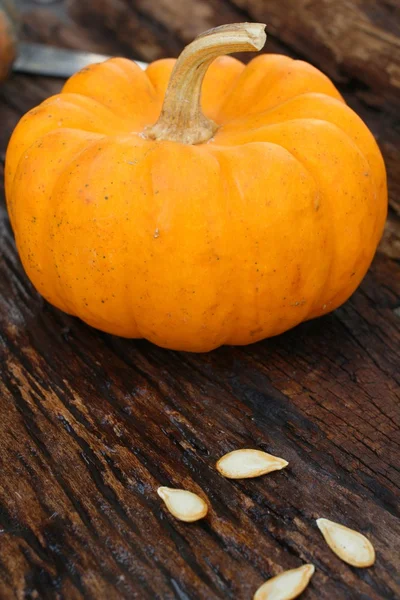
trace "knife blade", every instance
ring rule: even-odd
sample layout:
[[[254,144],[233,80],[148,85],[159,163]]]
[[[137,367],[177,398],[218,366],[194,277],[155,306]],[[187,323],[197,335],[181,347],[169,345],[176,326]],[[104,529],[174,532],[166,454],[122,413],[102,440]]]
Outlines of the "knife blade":
[[[71,49],[66,49],[49,46],[43,44],[26,42],[20,42],[18,45],[18,54],[12,68],[13,72],[17,72],[55,77],[67,78],[86,66],[107,60],[110,56]],[[135,61],[142,69],[146,69],[148,65],[141,61]]]

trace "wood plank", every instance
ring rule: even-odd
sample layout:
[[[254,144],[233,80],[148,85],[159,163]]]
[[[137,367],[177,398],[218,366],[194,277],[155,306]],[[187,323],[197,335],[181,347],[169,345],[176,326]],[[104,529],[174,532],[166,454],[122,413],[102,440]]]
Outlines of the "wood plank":
[[[151,2],[139,0],[133,4],[127,0],[103,0],[95,5],[89,0],[69,0],[72,14],[88,26],[116,32],[131,47],[146,55],[148,48],[142,40],[149,40],[149,24],[152,31],[157,30],[156,38],[150,45],[156,56],[162,55],[166,50],[173,55],[177,39],[180,45],[190,42],[194,36],[210,27],[224,23],[249,20],[266,23],[269,36],[268,51],[278,51],[303,58],[323,69],[332,79],[344,86],[351,87],[355,96],[372,106],[381,107],[391,105],[396,108],[400,95],[400,6],[397,0],[377,1],[371,0],[322,0],[318,2],[283,0],[276,2],[266,2],[262,0],[198,0],[159,0]]]
[[[359,290],[342,308],[323,318],[303,324],[287,334],[246,348],[224,348],[202,355],[165,351],[143,341],[122,340],[96,331],[48,305],[31,287],[20,265],[2,198],[0,205],[0,477],[0,597],[41,599],[178,599],[182,600],[249,599],[264,579],[305,562],[314,562],[317,572],[303,598],[319,600],[393,600],[399,597],[400,514],[398,501],[400,484],[400,262],[379,253]],[[119,35],[111,17],[106,27],[115,27],[115,37],[105,42],[101,24],[90,34],[72,23],[41,11],[25,17],[25,36],[104,51],[142,49],[141,59],[170,46],[178,52],[186,25],[159,25],[155,14],[144,15],[138,10],[139,23],[153,26],[134,43]],[[2,159],[11,129],[26,110],[60,89],[62,81],[14,75],[0,90],[0,151]],[[321,516],[342,522],[369,535],[378,553],[375,567],[365,570],[349,568],[329,551],[314,522]],[[261,448],[289,460],[289,468],[260,479],[234,482],[221,479],[214,467],[216,459],[229,450],[245,446]],[[159,485],[183,486],[206,495],[212,508],[205,521],[189,525],[174,521],[155,494]],[[386,110],[372,111],[360,97],[348,95],[369,117],[370,123],[395,150],[388,164],[393,195],[399,200],[396,168],[397,134],[389,132],[393,116]],[[199,10],[205,21],[214,19],[201,2]],[[224,10],[239,10],[226,2]]]

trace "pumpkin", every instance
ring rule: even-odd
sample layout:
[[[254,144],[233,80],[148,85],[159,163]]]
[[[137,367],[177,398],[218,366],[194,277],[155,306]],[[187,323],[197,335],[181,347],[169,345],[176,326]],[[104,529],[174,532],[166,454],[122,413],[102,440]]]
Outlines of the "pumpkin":
[[[8,74],[12,64],[16,57],[17,39],[19,24],[16,9],[13,0],[0,0],[0,81],[6,78]]]
[[[67,81],[62,91],[24,115],[11,137],[6,158],[6,193],[9,213],[23,267],[38,291],[53,305],[100,330],[129,338],[145,338],[165,348],[206,352],[223,344],[241,345],[279,334],[301,322],[328,313],[346,301],[360,283],[370,265],[383,230],[388,205],[384,163],[373,136],[359,117],[348,107],[330,79],[308,63],[280,55],[259,55],[246,66],[226,53],[261,49],[265,41],[264,24],[227,25],[207,32],[186,47],[178,60],[157,60],[144,71],[128,59],[116,58],[85,68]]]

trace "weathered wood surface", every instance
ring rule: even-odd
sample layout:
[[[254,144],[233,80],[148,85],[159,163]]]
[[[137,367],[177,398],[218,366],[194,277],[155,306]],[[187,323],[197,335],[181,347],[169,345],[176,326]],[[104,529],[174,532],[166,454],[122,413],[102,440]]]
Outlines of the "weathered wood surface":
[[[3,203],[0,214],[0,544],[0,599],[115,599],[124,598],[180,600],[249,599],[265,578],[305,562],[314,562],[317,571],[303,598],[319,600],[399,599],[400,514],[399,503],[400,474],[400,263],[380,253],[359,290],[347,304],[328,317],[302,325],[286,335],[245,348],[225,348],[203,355],[168,352],[145,342],[126,341],[100,333],[50,307],[34,292],[21,269]],[[322,515],[365,532],[373,542],[378,556],[375,567],[363,571],[346,566],[329,551],[316,527],[314,520]],[[4,152],[9,134],[21,114],[60,87],[61,81],[15,76],[0,89],[0,152]],[[243,446],[262,448],[290,460],[289,468],[260,479],[232,482],[222,479],[214,469],[215,460],[224,452]],[[49,38],[55,43],[122,52],[125,43],[110,39],[103,44],[101,26],[79,41],[82,28],[37,14],[26,17],[25,35]],[[155,492],[159,485],[183,486],[206,495],[211,504],[210,516],[203,522],[189,525],[176,522],[165,510]],[[144,7],[136,14],[154,35],[142,49],[139,58],[151,59],[158,40],[170,38],[167,24],[163,31],[152,16],[143,17]],[[389,160],[389,173],[394,202],[400,203],[398,174]],[[371,126],[387,127],[392,117],[386,110],[371,118]],[[176,37],[175,54],[182,45],[182,37]],[[234,4],[220,3],[233,12]]]
[[[299,56],[318,65],[335,80],[344,85],[351,85],[355,95],[367,103],[377,106],[397,105],[400,97],[400,5],[398,0],[321,0],[317,3],[306,0],[281,0],[277,2],[261,0],[161,0],[137,0],[133,3],[128,0],[102,0],[94,4],[91,0],[69,0],[72,10],[72,14],[88,25],[116,32],[125,45],[151,58],[164,55],[165,50],[172,54],[181,48],[182,42],[188,43],[198,33],[218,24],[247,20],[266,23],[269,36],[268,52],[274,50]],[[126,19],[128,13],[132,18]]]

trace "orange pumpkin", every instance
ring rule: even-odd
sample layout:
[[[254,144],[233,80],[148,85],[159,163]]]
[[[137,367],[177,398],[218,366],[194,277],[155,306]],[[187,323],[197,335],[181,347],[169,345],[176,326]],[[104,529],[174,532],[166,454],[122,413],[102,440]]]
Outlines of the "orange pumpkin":
[[[121,336],[148,339],[162,347],[203,352],[224,344],[247,344],[280,333],[305,320],[322,315],[341,305],[359,285],[371,262],[383,230],[387,207],[385,167],[375,140],[361,119],[348,107],[330,80],[310,64],[279,55],[259,55],[246,66],[234,58],[216,56],[240,50],[260,50],[266,38],[261,24],[237,24],[208,31],[188,46],[178,60],[156,60],[144,72],[133,62],[118,57],[82,70],[67,81],[61,94],[49,98],[22,118],[10,141],[6,161],[6,190],[9,212],[23,266],[36,288],[49,302],[97,328]]]

